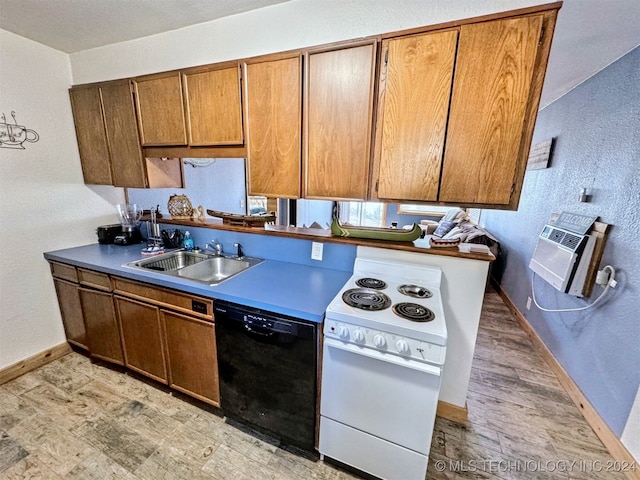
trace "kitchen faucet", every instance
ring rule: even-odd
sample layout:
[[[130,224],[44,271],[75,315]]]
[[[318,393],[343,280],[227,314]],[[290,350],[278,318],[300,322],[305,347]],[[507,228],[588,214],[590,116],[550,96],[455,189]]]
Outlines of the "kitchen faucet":
[[[236,243],[232,244],[237,248],[237,257],[240,258],[244,257],[242,246],[241,244],[236,242]]]
[[[205,249],[209,249],[213,251],[217,255],[222,255],[223,251],[223,245],[215,239],[209,244],[205,244]]]

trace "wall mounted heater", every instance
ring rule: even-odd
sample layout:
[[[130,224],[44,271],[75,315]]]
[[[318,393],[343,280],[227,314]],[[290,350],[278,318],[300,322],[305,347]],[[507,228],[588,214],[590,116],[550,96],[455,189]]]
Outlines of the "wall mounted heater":
[[[587,273],[595,245],[595,237],[588,234],[580,234],[551,225],[545,225],[539,236],[537,245],[528,267],[561,292],[580,297],[584,296],[584,290]]]

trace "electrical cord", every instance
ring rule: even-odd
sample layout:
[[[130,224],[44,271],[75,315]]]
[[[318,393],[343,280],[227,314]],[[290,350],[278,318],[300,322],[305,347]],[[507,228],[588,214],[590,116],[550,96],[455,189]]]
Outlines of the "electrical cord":
[[[603,271],[608,269],[611,273],[610,277],[603,291],[593,302],[586,306],[578,308],[562,309],[548,309],[543,307],[538,304],[535,294],[534,280],[535,278],[535,272],[532,273],[532,283],[531,281],[532,296],[534,303],[540,310],[548,312],[569,312],[586,310],[594,306],[602,299],[609,289],[611,287],[616,285],[615,276],[615,270],[612,266],[608,265],[602,268]]]

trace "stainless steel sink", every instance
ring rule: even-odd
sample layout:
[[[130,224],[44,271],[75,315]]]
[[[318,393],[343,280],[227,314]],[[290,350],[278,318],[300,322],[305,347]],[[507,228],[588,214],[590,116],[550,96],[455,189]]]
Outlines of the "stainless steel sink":
[[[127,266],[166,272],[174,271],[188,266],[193,265],[211,258],[211,256],[203,253],[189,252],[182,250],[166,253],[132,262],[125,265]]]
[[[263,260],[244,257],[240,258],[217,256],[204,261],[181,269],[176,272],[178,276],[214,285],[261,262]]]
[[[251,267],[261,263],[263,259],[248,257],[225,256],[179,250],[139,260],[125,264],[124,266],[143,270],[151,270],[160,273],[192,280],[211,285],[215,285]]]

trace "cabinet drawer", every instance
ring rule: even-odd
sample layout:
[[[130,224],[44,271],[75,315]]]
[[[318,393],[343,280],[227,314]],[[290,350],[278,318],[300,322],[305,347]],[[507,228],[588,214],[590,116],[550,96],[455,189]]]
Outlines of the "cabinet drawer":
[[[54,262],[50,262],[50,268],[53,276],[57,278],[64,279],[73,282],[78,282],[78,275],[75,267],[68,265]]]
[[[107,291],[111,291],[111,284],[109,276],[106,274],[78,268],[77,272],[78,274],[79,283],[85,286],[89,286],[95,288]]]
[[[210,320],[213,319],[213,302],[211,299],[195,296],[180,292],[154,287],[117,277],[113,277],[113,284],[114,292],[133,298],[145,301],[174,310],[191,314],[192,315]]]

